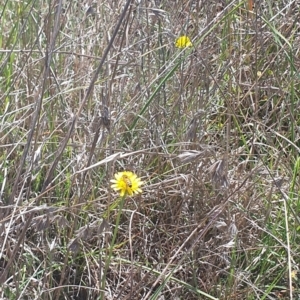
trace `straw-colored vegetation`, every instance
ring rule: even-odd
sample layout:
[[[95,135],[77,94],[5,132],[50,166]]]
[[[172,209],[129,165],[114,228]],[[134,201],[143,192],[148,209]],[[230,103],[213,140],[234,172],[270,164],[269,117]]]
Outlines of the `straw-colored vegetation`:
[[[13,1],[7,0],[0,3],[0,283],[0,299],[187,299],[299,299],[300,291],[297,276],[300,261],[299,236],[300,224],[299,171],[300,167],[299,68],[299,1],[281,0],[243,1],[142,0],[52,1],[41,0]],[[124,171],[134,172],[121,186],[114,174]],[[123,197],[111,188],[111,181],[115,178],[116,190],[124,190]],[[131,188],[141,188],[143,193],[130,196]],[[132,186],[133,180],[141,180],[137,186]],[[181,35],[190,39],[178,40]]]

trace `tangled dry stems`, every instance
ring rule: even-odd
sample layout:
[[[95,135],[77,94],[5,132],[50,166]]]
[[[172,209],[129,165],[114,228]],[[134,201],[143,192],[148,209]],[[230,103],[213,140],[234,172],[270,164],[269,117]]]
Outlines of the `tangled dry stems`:
[[[126,12],[95,83],[91,83],[124,8],[124,1],[96,2],[90,6],[74,2],[66,4],[59,16],[59,7],[39,0],[39,11],[32,2],[20,8],[18,16],[13,3],[4,9],[2,35],[7,51],[2,51],[1,122],[1,254],[0,261],[1,299],[71,299],[96,299],[102,294],[101,283],[117,211],[113,210],[107,219],[102,218],[117,196],[109,189],[109,181],[117,170],[133,170],[146,182],[143,195],[126,200],[111,263],[106,277],[105,299],[205,299],[204,293],[222,299],[257,299],[267,294],[269,298],[290,295],[289,286],[297,296],[297,284],[289,283],[287,273],[297,269],[297,228],[299,224],[297,216],[299,182],[294,175],[299,143],[298,113],[298,78],[295,71],[299,64],[296,1],[264,2],[251,12],[245,3],[234,1],[225,6],[218,2],[172,1],[131,3]],[[173,46],[175,38],[183,31],[193,38],[194,50],[179,53]],[[97,163],[118,152],[126,153],[97,167]],[[14,29],[13,24],[24,19],[19,31]],[[289,213],[287,217],[283,201],[289,201]],[[50,54],[52,61],[47,73],[47,58]],[[288,241],[286,220],[292,233]],[[8,36],[15,36],[14,43]],[[92,94],[87,97],[88,87]]]

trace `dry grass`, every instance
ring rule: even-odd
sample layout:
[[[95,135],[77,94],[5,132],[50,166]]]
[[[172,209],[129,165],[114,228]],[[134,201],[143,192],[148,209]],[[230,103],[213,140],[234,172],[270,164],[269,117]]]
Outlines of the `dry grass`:
[[[24,2],[8,1],[0,6],[0,90],[0,159],[0,229],[0,299],[293,299],[300,296],[299,284],[295,275],[299,268],[299,171],[300,167],[299,94],[299,1],[285,0],[277,1],[263,0],[255,8],[252,1],[133,1],[55,2],[39,0]],[[118,196],[110,188],[110,180],[118,170],[132,170],[145,181],[142,195],[126,199],[123,208],[119,210]],[[187,34],[193,41],[193,48],[176,49],[173,42],[181,34]]]

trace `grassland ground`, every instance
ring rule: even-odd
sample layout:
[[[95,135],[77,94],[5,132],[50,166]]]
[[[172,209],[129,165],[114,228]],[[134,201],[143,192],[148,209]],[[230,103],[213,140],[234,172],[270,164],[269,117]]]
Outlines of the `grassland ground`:
[[[297,275],[299,268],[300,163],[299,72],[300,61],[299,0],[262,0],[255,4],[253,0],[209,1],[178,0],[144,1],[60,1],[43,0],[11,1],[7,0],[0,3],[0,286],[0,299],[174,299],[240,299],[300,299],[299,281]],[[133,172],[143,182],[141,194],[121,196],[110,186],[115,174],[124,171]],[[135,176],[125,179],[123,188],[136,189]]]

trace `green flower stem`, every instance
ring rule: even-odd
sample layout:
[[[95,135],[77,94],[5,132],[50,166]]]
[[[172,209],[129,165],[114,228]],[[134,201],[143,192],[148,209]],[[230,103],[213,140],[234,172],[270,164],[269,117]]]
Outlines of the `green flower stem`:
[[[115,243],[118,231],[118,230],[120,219],[124,205],[125,199],[127,195],[125,192],[125,194],[120,200],[115,202],[119,203],[119,209],[117,217],[115,226],[111,243],[108,255],[105,260],[105,266],[102,278],[101,287],[102,292],[101,293],[100,299],[104,299],[105,293],[105,289],[106,277],[107,273],[111,260],[111,258]]]
[[[118,205],[120,205],[122,201],[125,196],[125,194],[123,197],[115,201],[109,206],[107,210],[103,215],[103,219],[104,219],[108,220],[109,218],[110,212],[115,209]]]

